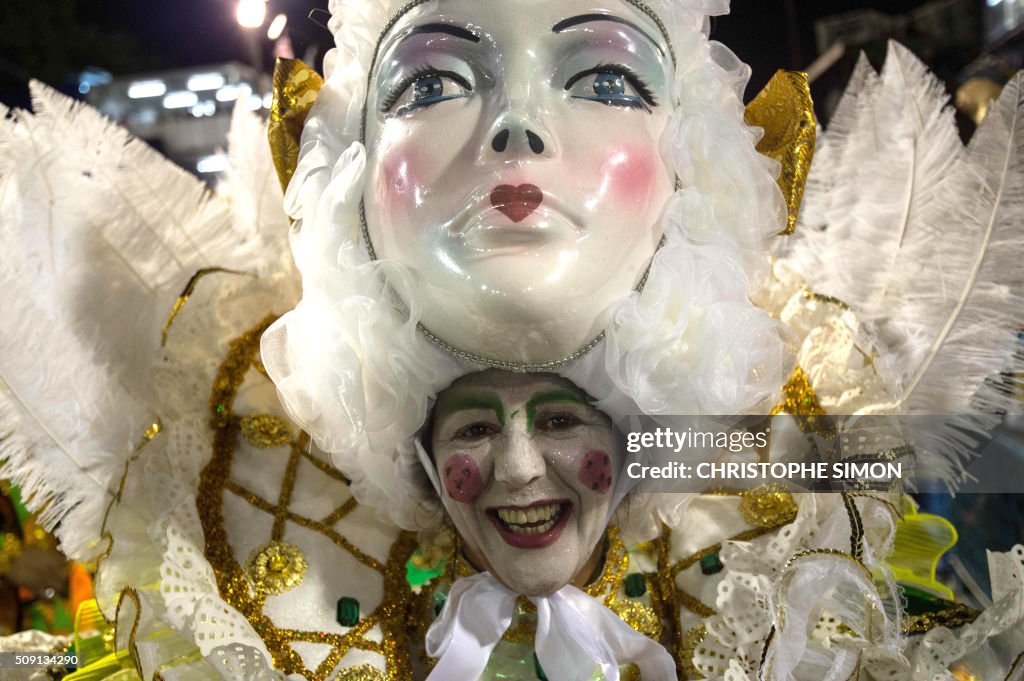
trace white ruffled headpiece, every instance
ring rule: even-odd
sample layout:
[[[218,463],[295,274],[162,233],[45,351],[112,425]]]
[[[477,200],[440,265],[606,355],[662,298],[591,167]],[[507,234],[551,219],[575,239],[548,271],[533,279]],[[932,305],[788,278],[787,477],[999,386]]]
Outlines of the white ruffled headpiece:
[[[653,260],[644,291],[627,295],[614,307],[604,340],[581,358],[556,370],[596,398],[597,406],[616,418],[631,414],[737,414],[762,409],[788,378],[793,362],[786,329],[749,301],[767,271],[766,239],[782,230],[787,212],[776,182],[778,164],[754,150],[760,132],[744,123],[742,96],[750,71],[726,47],[708,40],[709,16],[728,13],[728,0],[651,0],[646,4],[662,19],[676,54],[674,110],[661,143],[680,181],[661,218],[665,241]],[[423,503],[433,504],[431,489],[420,471],[413,443],[436,394],[462,375],[484,368],[448,354],[416,331],[420,316],[415,274],[395,262],[371,261],[361,240],[359,213],[367,156],[359,135],[368,74],[380,34],[406,0],[331,0],[331,26],[337,46],[325,58],[326,81],[304,128],[297,168],[286,194],[286,209],[295,222],[291,235],[291,248],[303,280],[303,300],[269,329],[262,341],[263,361],[287,410],[350,479],[354,495],[406,529],[424,529]],[[407,314],[396,305],[388,287],[409,305]]]

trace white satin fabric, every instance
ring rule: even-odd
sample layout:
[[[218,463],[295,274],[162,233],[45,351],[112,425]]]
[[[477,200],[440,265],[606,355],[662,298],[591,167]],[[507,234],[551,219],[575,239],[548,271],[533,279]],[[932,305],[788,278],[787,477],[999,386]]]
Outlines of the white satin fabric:
[[[537,608],[536,654],[540,664],[552,681],[586,681],[592,677],[595,668],[599,668],[607,681],[619,681],[619,664],[633,663],[639,666],[644,681],[676,681],[675,662],[661,645],[637,632],[597,600],[569,584],[549,596],[529,597]],[[427,681],[455,679],[476,680],[483,673],[493,650],[512,621],[517,594],[503,585],[488,572],[455,580],[441,615],[429,629],[426,639],[426,652],[439,660]]]

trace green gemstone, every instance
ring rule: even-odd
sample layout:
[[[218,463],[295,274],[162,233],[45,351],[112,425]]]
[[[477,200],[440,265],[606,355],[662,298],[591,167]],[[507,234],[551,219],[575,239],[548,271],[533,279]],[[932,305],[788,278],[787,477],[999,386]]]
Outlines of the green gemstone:
[[[342,626],[349,627],[355,626],[359,621],[359,601],[350,597],[341,597],[337,603],[337,620]]]
[[[215,408],[216,413],[219,414],[223,414],[224,412],[224,405],[222,404],[217,404]]]
[[[447,595],[439,592],[434,594],[434,613],[435,617],[439,616],[445,604],[447,599]]]
[[[640,573],[632,573],[627,576],[625,580],[625,592],[628,598],[641,598],[647,591],[647,587],[644,575]]]
[[[533,657],[535,668],[536,677],[541,681],[548,681],[548,678],[545,673],[537,657],[536,653],[534,653]]]
[[[702,573],[706,575],[712,575],[721,571],[724,567],[718,553],[714,552],[703,556],[700,560],[700,565]]]

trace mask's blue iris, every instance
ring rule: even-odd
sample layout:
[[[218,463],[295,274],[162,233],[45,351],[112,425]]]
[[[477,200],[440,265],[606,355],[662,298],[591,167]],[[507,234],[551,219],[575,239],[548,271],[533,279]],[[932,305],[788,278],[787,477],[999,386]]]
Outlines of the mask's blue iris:
[[[441,75],[433,75],[420,78],[414,84],[414,101],[422,103],[441,97],[444,91]]]
[[[625,80],[621,75],[610,73],[597,73],[593,82],[593,88],[596,95],[602,98],[608,98],[621,97],[625,95]]]

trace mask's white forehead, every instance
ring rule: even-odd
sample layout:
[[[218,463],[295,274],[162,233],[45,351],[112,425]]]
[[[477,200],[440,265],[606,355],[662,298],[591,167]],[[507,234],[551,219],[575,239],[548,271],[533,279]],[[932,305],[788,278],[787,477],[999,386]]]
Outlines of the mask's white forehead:
[[[339,48],[353,48],[353,38],[364,43],[372,40],[374,47],[385,31],[405,13],[423,5],[443,6],[446,0],[331,0],[329,6],[332,16],[330,27],[335,36]],[[611,0],[604,2],[594,2],[594,11],[614,11],[628,4],[649,15],[664,33],[669,43],[674,42],[678,33],[706,29],[708,16],[728,14],[729,0]],[[514,0],[527,11],[549,0]],[[511,0],[490,0],[505,3]]]

